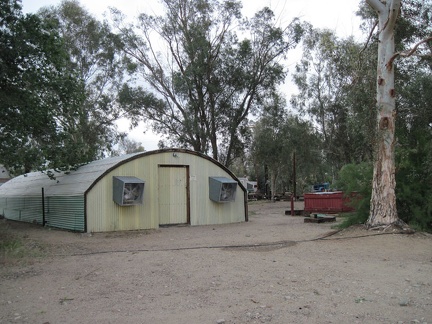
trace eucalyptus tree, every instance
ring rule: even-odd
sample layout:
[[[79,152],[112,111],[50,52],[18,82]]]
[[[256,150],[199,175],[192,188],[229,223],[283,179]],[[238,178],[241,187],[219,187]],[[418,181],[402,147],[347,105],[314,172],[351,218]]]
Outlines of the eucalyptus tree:
[[[82,90],[83,101],[73,111],[66,111],[60,107],[55,107],[58,118],[57,122],[59,127],[69,134],[74,147],[74,153],[83,156],[88,161],[104,156],[120,138],[116,128],[115,121],[120,118],[122,114],[118,102],[118,94],[127,75],[126,68],[121,55],[121,43],[118,37],[111,32],[109,24],[105,21],[99,21],[89,13],[75,0],[65,0],[56,6],[42,8],[38,13],[43,19],[51,23],[58,31],[64,42],[64,49],[69,57],[68,70],[77,72],[77,77],[81,80],[84,86]]]
[[[399,14],[401,0],[391,0],[385,3],[378,0],[365,0],[378,13],[378,29],[379,33],[378,54],[377,77],[377,93],[378,123],[377,144],[372,187],[371,208],[369,217],[367,223],[370,226],[377,226],[385,224],[392,224],[400,222],[397,214],[395,188],[396,187],[394,149],[395,143],[395,120],[396,114],[395,107],[394,70],[392,58],[395,52],[394,31],[397,18]]]
[[[304,189],[306,185],[313,183],[325,174],[322,161],[321,147],[322,143],[310,121],[303,120],[299,117],[287,113],[285,105],[285,100],[278,96],[272,98],[268,98],[265,105],[264,112],[253,128],[253,139],[250,154],[250,156],[256,168],[267,169],[269,174],[271,191],[273,196],[278,190],[291,190],[295,192],[297,182],[300,187]]]
[[[23,15],[20,2],[15,0],[0,1],[0,116],[0,163],[4,164],[12,173],[17,174],[49,166],[54,167],[79,163],[76,156],[72,156],[69,144],[69,135],[57,127],[58,116],[52,107],[61,107],[61,109],[73,111],[82,101],[81,91],[82,83],[74,73],[67,68],[69,58],[64,50],[64,43],[57,31],[51,23],[31,14]]]
[[[395,32],[399,15],[403,9],[401,0],[382,1],[376,0],[365,0],[375,10],[378,17],[377,25],[378,39],[377,90],[377,125],[376,154],[374,168],[370,214],[367,223],[371,227],[394,225],[404,225],[397,214],[396,195],[396,179],[395,156],[396,136],[395,138],[396,112],[395,69],[395,59],[399,57],[409,57],[416,53],[422,52],[421,45],[425,45],[425,51],[430,54],[430,45],[432,41],[430,30],[424,35],[424,31],[418,30],[417,34],[404,34],[408,36],[406,44],[409,48],[405,50],[395,49]],[[414,17],[420,21],[429,18],[430,24],[430,10],[424,17]],[[420,4],[415,1],[408,1],[409,4]],[[419,37],[427,37],[419,40],[418,35],[423,35]],[[410,25],[415,26],[416,22]],[[401,42],[397,44],[403,46]]]
[[[134,140],[127,137],[123,137],[120,142],[119,147],[119,153],[126,154],[144,152],[145,150],[141,142],[138,142]]]
[[[363,51],[361,45],[355,42],[353,38],[340,39],[330,30],[318,30],[310,28],[303,42],[303,55],[301,60],[296,66],[293,79],[299,90],[298,94],[291,97],[291,105],[302,114],[312,119],[323,139],[323,145],[322,149],[329,164],[333,165],[335,174],[344,164],[365,161],[372,159],[373,147],[372,143],[375,126],[374,101],[371,95],[374,91],[374,76],[371,72],[375,63],[370,54],[375,52],[373,48],[368,48]]]
[[[254,134],[251,152],[251,157],[255,160],[255,165],[259,164],[268,168],[270,179],[270,187],[271,195],[274,196],[276,192],[276,180],[281,171],[283,164],[290,160],[289,154],[286,150],[285,144],[287,137],[284,127],[282,127],[282,121],[286,120],[286,115],[281,104],[282,99],[278,96],[277,96],[274,101],[269,105],[261,118],[254,126]]]
[[[251,20],[241,19],[241,3],[237,1],[203,0],[162,0],[166,13],[162,16],[140,14],[138,23],[139,30],[125,23],[120,12],[114,10],[116,22],[121,34],[127,56],[135,63],[140,75],[150,89],[125,87],[124,106],[135,120],[141,119],[152,122],[154,131],[167,135],[169,144],[188,148],[208,154],[228,166],[244,148],[244,144],[249,132],[248,116],[252,113],[258,113],[262,107],[262,101],[272,93],[284,80],[286,73],[281,61],[300,39],[302,30],[297,20],[284,27],[278,27],[273,13],[268,7],[261,10]]]

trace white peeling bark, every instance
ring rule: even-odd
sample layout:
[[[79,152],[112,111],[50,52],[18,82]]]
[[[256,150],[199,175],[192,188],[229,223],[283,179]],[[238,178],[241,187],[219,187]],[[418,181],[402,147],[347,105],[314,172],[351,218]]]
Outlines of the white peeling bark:
[[[271,177],[270,181],[271,199],[273,201],[275,201],[274,196],[275,198],[276,192],[276,177],[277,179],[276,171],[272,170],[271,172],[270,179]]]
[[[397,214],[395,188],[396,187],[395,172],[395,159],[394,155],[395,145],[395,119],[396,115],[395,108],[394,69],[392,59],[395,47],[394,40],[394,28],[396,20],[400,10],[401,0],[389,0],[385,3],[378,0],[366,0],[369,5],[377,12],[379,19],[379,37],[378,54],[377,77],[377,105],[378,113],[377,117],[378,129],[376,141],[376,148],[370,214],[366,224],[371,227],[403,223],[399,219]]]

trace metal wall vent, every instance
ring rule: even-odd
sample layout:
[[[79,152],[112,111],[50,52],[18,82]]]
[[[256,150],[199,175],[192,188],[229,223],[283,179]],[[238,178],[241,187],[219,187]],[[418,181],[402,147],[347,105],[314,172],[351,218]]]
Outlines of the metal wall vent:
[[[139,205],[143,203],[144,181],[138,178],[131,176],[113,176],[113,199],[118,205],[122,206],[126,206]]]
[[[219,202],[230,202],[235,200],[236,191],[237,187],[237,182],[231,179],[223,177],[209,177],[209,197],[212,201]]]

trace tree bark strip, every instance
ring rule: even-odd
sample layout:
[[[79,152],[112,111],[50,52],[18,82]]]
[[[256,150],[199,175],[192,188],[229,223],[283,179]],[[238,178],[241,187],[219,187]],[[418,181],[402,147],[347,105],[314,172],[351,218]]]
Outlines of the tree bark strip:
[[[394,0],[383,2],[376,0],[366,0],[369,5],[377,12],[379,20],[378,26],[379,30],[378,60],[377,71],[377,105],[378,113],[377,118],[378,130],[377,134],[375,160],[373,178],[370,215],[367,221],[367,226],[374,227],[400,223],[397,212],[395,189],[396,185],[395,174],[395,119],[396,115],[395,108],[394,71],[393,64],[389,64],[395,51],[394,30],[396,20],[400,10],[401,0]]]

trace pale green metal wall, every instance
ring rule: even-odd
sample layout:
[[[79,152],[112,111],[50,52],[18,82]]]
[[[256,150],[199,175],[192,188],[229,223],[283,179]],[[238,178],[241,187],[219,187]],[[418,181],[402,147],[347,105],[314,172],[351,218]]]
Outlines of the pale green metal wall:
[[[199,155],[180,151],[176,152],[166,152],[144,155],[119,165],[102,177],[87,193],[87,232],[146,229],[159,228],[159,178],[159,165],[189,166],[190,202],[190,225],[204,225],[243,222],[246,216],[245,193],[238,185],[235,202],[225,203],[215,203],[209,199],[209,176],[214,176],[231,178],[230,174],[219,165]],[[134,206],[119,206],[112,201],[112,176],[134,176],[145,181],[143,204]]]
[[[45,197],[45,224],[49,226],[76,231],[85,231],[84,200],[84,196],[71,196],[69,197],[56,196],[52,197]],[[0,198],[0,213],[8,219],[39,224],[43,225],[42,194],[38,197],[14,197]]]
[[[159,165],[172,166],[187,166],[189,174],[188,180],[189,214],[190,225],[204,225],[243,222],[247,216],[247,205],[244,191],[238,185],[235,202],[217,203],[209,200],[209,177],[234,177],[222,166],[211,159],[194,152],[183,150],[169,150],[147,152],[133,156],[120,157],[96,161],[82,167],[69,175],[59,174],[56,183],[48,179],[45,174],[33,173],[13,179],[9,186],[3,184],[4,190],[0,190],[0,211],[6,218],[21,221],[43,223],[41,187],[45,187],[45,225],[76,231],[98,232],[124,230],[152,229],[160,227],[159,195],[163,195],[163,190],[159,190]],[[134,176],[145,181],[143,204],[134,206],[119,206],[113,200],[113,176]]]
[[[42,224],[43,215],[42,212],[42,200],[41,196],[37,197],[0,197],[0,213],[8,219],[19,221],[35,223]]]
[[[46,225],[75,231],[85,231],[84,202],[84,196],[70,196],[66,197],[62,196],[45,197],[45,215]]]

